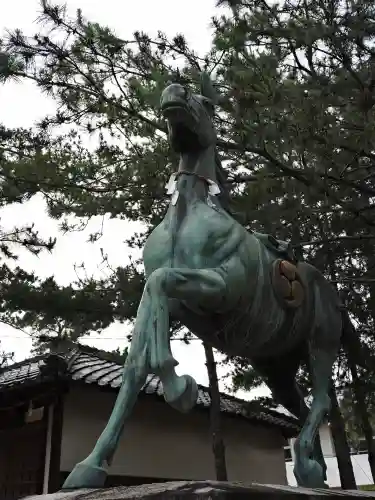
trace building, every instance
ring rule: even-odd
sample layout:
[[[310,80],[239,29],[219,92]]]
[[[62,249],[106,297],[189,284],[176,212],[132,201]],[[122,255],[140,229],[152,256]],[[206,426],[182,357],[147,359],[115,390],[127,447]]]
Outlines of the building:
[[[0,499],[15,500],[24,495],[56,491],[77,462],[86,457],[107,422],[121,381],[122,365],[110,354],[81,346],[62,353],[35,357],[10,366],[0,373]],[[161,381],[155,376],[149,376],[140,396],[132,417],[127,424],[108,476],[108,485],[133,484],[170,480],[215,479],[209,422],[210,395],[207,388],[200,386],[197,407],[187,414],[180,414],[164,402]],[[223,431],[226,447],[227,468],[230,480],[266,483],[287,484],[283,448],[287,439],[297,434],[298,426],[295,419],[271,410],[261,409],[247,402],[222,394],[221,401]]]

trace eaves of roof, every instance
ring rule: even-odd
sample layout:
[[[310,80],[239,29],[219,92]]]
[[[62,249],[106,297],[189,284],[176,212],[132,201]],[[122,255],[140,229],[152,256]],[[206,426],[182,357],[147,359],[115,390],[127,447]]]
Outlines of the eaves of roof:
[[[29,385],[35,385],[45,380],[65,377],[69,380],[80,382],[114,390],[118,390],[121,384],[123,367],[119,362],[112,361],[106,352],[101,356],[100,351],[86,352],[83,346],[64,353],[38,356],[10,366],[0,372],[0,392],[18,388]],[[221,411],[228,415],[241,417],[261,424],[279,427],[286,437],[295,436],[299,430],[299,425],[297,420],[275,410],[252,408],[249,402],[221,393]],[[142,389],[143,393],[163,397],[163,388],[160,379],[155,375],[149,375]],[[209,409],[211,404],[209,389],[199,384],[197,406]]]

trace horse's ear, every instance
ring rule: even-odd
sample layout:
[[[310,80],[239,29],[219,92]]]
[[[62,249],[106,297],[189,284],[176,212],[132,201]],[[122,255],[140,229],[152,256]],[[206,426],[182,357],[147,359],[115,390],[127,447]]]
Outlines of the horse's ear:
[[[200,79],[201,95],[210,99],[213,103],[215,106],[218,102],[218,97],[219,97],[215,89],[208,73],[204,72],[203,72],[201,73],[200,74]]]

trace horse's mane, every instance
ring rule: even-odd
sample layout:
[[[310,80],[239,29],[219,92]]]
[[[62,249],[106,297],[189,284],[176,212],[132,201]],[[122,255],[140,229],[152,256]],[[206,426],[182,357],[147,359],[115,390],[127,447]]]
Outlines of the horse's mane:
[[[215,152],[215,157],[216,177],[220,191],[220,195],[218,195],[221,205],[230,215],[234,215],[231,208],[232,203],[229,186],[228,185],[228,175],[223,166],[217,150]]]

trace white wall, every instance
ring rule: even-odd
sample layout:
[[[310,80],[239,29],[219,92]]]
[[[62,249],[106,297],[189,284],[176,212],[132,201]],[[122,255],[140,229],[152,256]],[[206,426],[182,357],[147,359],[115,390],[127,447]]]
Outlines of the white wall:
[[[153,396],[142,397],[136,406],[133,416],[127,423],[112,465],[109,472],[112,475],[122,475],[165,478],[170,479],[214,479],[215,475],[209,427],[209,412],[196,410],[186,415],[181,414]],[[251,424],[243,419],[223,416],[223,422],[229,480],[237,481],[286,484],[286,475],[281,433],[276,429]],[[105,426],[114,402],[115,395],[90,386],[72,389],[65,399],[61,461],[61,471],[70,471],[76,463],[87,456]]]

